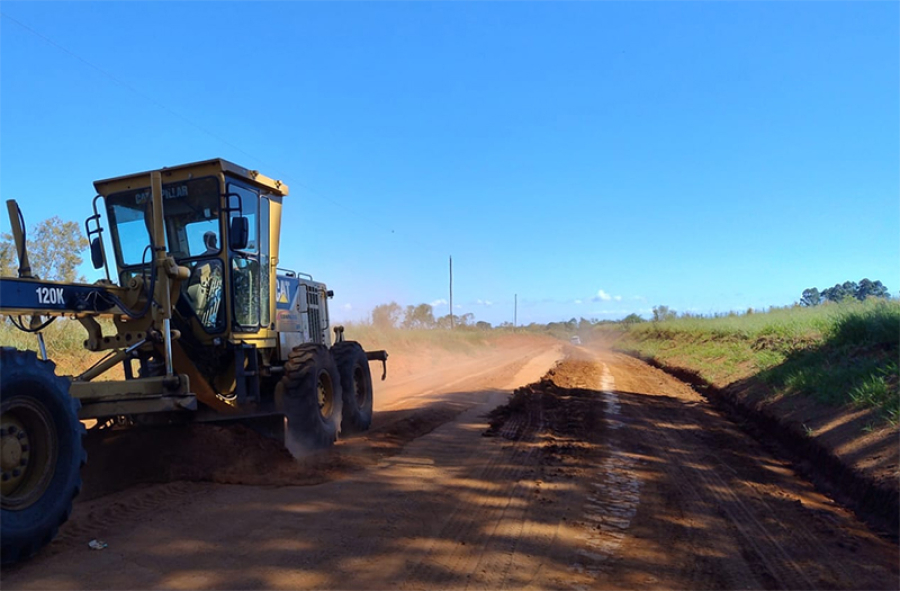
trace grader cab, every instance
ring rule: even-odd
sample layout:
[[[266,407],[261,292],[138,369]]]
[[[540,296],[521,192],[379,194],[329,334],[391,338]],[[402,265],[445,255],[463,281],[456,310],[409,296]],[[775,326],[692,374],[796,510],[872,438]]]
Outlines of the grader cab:
[[[219,158],[94,182],[93,214],[85,222],[94,267],[105,271],[105,278],[91,284],[52,282],[34,276],[29,266],[24,222],[16,201],[7,202],[19,265],[18,277],[0,277],[0,312],[20,329],[35,334],[37,352],[0,348],[0,439],[2,524],[0,557],[5,565],[28,556],[50,541],[67,517],[80,486],[80,467],[86,461],[81,439],[88,418],[99,428],[179,421],[247,421],[287,435],[303,448],[314,449],[332,445],[339,434],[367,430],[372,420],[373,387],[368,361],[380,360],[386,369],[386,351],[364,351],[360,343],[344,340],[342,326],[331,326],[327,301],[334,293],[308,275],[279,267],[282,204],[289,191],[285,184]],[[58,376],[47,354],[42,329],[61,316],[78,322],[86,329],[85,349],[106,355],[77,376]],[[115,368],[122,368],[116,379],[95,379]],[[100,201],[109,229],[103,228]]]

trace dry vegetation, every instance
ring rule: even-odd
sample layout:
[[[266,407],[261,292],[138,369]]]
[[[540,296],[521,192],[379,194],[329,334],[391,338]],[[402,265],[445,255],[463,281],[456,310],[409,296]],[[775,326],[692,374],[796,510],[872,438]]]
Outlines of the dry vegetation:
[[[75,320],[59,318],[42,331],[49,358],[57,364],[57,373],[61,375],[77,375],[101,359],[105,353],[96,353],[86,350],[83,345],[87,335],[85,329]],[[5,318],[0,323],[0,346],[11,346],[19,349],[38,350],[37,335],[18,330]],[[115,331],[110,320],[103,320],[104,334],[110,334]],[[106,374],[99,379],[108,379],[120,371],[117,369]]]

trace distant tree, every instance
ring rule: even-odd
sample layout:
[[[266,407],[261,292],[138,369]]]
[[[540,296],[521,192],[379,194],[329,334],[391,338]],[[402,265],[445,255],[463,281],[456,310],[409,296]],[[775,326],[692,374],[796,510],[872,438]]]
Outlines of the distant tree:
[[[814,287],[807,289],[803,291],[802,296],[800,301],[801,305],[806,306],[814,306],[819,305],[822,301],[822,297],[820,294],[818,289]]]
[[[653,308],[653,321],[657,322],[662,321],[673,319],[677,317],[677,312],[671,309],[667,306],[661,305]]]
[[[856,290],[855,297],[860,300],[864,300],[869,297],[882,298],[889,298],[890,296],[888,289],[882,284],[880,280],[872,281],[864,277],[859,283]]]
[[[864,278],[858,283],[851,281],[847,281],[841,284],[836,284],[819,292],[818,288],[811,288],[804,290],[800,302],[803,306],[814,306],[828,301],[836,303],[851,299],[864,300],[870,297],[883,298],[889,298],[890,294],[887,288],[879,281],[874,281]]]
[[[77,274],[77,268],[82,262],[81,254],[90,246],[82,232],[80,225],[75,222],[64,221],[57,216],[53,216],[36,224],[27,234],[27,244],[29,261],[33,274],[43,279],[68,282],[85,280]],[[5,232],[0,238],[0,274],[7,276],[17,276],[18,260],[12,235]]]
[[[432,306],[424,303],[417,306],[407,305],[402,324],[403,328],[433,328],[435,323]]]
[[[424,303],[417,306],[415,312],[415,317],[417,324],[423,328],[432,328],[435,322],[433,312],[433,307],[429,304]]]
[[[645,322],[645,321],[639,314],[633,313],[627,316],[621,320],[622,323],[627,324],[635,324]]]
[[[855,298],[858,291],[859,287],[857,283],[853,281],[846,281],[841,285],[844,295],[844,299]]]
[[[886,299],[890,299],[890,294],[889,289],[879,280],[873,281],[873,287],[872,292],[868,295],[871,297],[876,297]]]
[[[435,323],[437,328],[444,329],[450,329],[451,324],[450,320],[451,318],[450,314],[437,318]],[[459,316],[453,314],[453,326],[458,326],[460,321]]]
[[[396,328],[402,314],[402,309],[395,301],[388,304],[382,304],[375,307],[372,312],[372,321],[373,325],[379,328],[386,329]]]
[[[407,305],[404,311],[403,315],[403,319],[401,323],[401,327],[405,329],[413,328],[413,318],[415,306],[411,305]]]
[[[492,325],[488,322],[484,321],[477,321],[475,325],[476,328],[480,330],[490,330],[492,329]]]
[[[843,284],[836,284],[832,287],[824,289],[822,293],[823,298],[832,302],[838,303],[851,298],[855,298],[856,284],[848,281]]]
[[[0,276],[9,277],[13,277],[17,276],[17,260],[14,245],[11,240],[7,240],[8,234],[3,234],[0,238]]]
[[[466,313],[458,317],[458,322],[455,316],[454,323],[459,325],[461,327],[468,327],[474,323],[474,313]]]
[[[873,292],[874,287],[874,283],[867,278],[863,278],[857,285],[857,288],[853,296],[860,300],[865,300],[868,295]]]

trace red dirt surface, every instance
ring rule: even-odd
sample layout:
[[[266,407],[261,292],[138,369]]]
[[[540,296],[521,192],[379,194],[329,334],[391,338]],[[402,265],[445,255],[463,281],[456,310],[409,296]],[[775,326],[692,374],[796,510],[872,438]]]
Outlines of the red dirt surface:
[[[269,588],[390,589],[455,588],[624,589],[897,589],[897,549],[816,490],[683,383],[634,359],[613,353],[523,340],[419,374],[412,369],[375,389],[382,396],[372,431],[296,463],[249,429],[195,426],[181,433],[129,434],[130,441],[111,442],[105,470],[117,471],[141,457],[155,463],[129,469],[137,480],[153,475],[158,484],[139,484],[80,503],[59,538],[30,562],[2,571],[3,589]],[[92,551],[86,543],[96,537],[110,544],[106,550]],[[568,359],[553,368],[564,350]]]

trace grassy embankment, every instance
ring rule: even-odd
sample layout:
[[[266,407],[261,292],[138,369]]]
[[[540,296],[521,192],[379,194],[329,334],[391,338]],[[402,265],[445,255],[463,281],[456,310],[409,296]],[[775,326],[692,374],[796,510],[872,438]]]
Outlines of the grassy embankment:
[[[719,389],[741,380],[754,378],[769,386],[772,396],[803,396],[832,407],[872,408],[877,410],[878,425],[869,423],[868,428],[883,426],[885,422],[896,427],[900,418],[900,394],[898,390],[898,358],[900,354],[900,301],[871,300],[810,308],[779,309],[768,312],[716,318],[685,318],[632,325],[618,342],[617,348],[633,351],[655,360],[665,366],[687,369]]]

